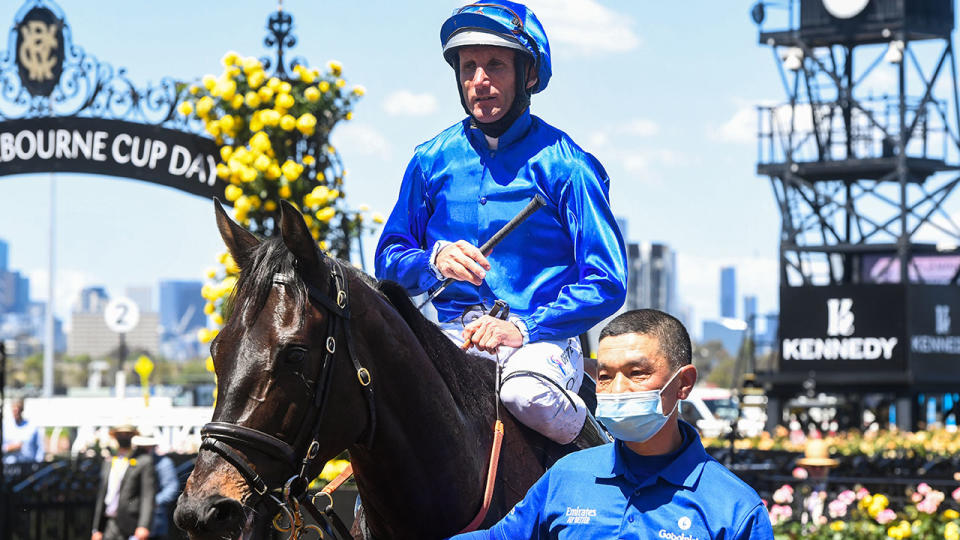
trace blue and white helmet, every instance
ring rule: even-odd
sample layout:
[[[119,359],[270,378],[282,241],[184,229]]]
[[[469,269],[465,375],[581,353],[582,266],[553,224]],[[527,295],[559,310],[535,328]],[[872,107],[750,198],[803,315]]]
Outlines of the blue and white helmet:
[[[515,49],[526,53],[533,61],[537,75],[537,83],[529,92],[536,93],[546,88],[552,73],[551,67],[549,43],[544,29],[532,10],[521,4],[505,0],[488,0],[467,5],[458,9],[442,25],[440,35],[444,58],[456,70],[456,50],[460,47],[474,45],[490,45]]]

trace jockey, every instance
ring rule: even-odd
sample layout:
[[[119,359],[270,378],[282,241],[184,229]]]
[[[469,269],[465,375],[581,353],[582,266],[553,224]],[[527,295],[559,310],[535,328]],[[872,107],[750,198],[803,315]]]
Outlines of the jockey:
[[[376,277],[400,282],[413,296],[436,290],[447,277],[456,280],[433,300],[443,332],[464,348],[472,347],[504,363],[501,401],[519,421],[560,444],[587,446],[603,442],[594,424],[585,421],[586,406],[576,394],[583,379],[583,359],[578,336],[618,310],[624,302],[627,277],[624,244],[608,202],[609,178],[600,163],[562,132],[529,113],[530,96],[545,89],[552,73],[547,35],[533,12],[521,4],[504,0],[489,0],[458,9],[441,27],[442,55],[454,70],[462,106],[469,116],[417,147],[404,175],[398,201],[385,225],[376,251]],[[539,194],[546,200],[546,206],[533,214],[485,257],[478,248]],[[511,316],[506,320],[486,314],[498,298],[509,306]]]

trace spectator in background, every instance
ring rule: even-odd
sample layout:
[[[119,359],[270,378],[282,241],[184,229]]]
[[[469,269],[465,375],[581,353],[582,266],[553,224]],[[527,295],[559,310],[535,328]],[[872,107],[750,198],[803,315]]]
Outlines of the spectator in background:
[[[180,484],[173,461],[168,456],[160,456],[156,454],[157,441],[152,429],[144,429],[141,434],[133,437],[132,444],[139,451],[151,455],[153,460],[157,479],[157,490],[154,500],[155,504],[153,520],[149,530],[150,534],[149,538],[153,540],[161,540],[166,539],[169,532],[171,513],[171,505],[177,498],[180,492]]]
[[[111,435],[117,441],[118,449],[114,457],[105,461],[102,468],[100,487],[97,495],[91,540],[127,540],[133,538],[137,540],[147,540],[150,536],[149,528],[153,520],[156,488],[156,478],[151,453],[133,452],[132,439],[138,432],[134,425],[124,424],[111,429]]]
[[[12,402],[11,410],[14,422],[3,427],[3,464],[37,462],[44,460],[44,451],[43,436],[36,426],[23,417],[24,407],[24,398],[17,398]]]

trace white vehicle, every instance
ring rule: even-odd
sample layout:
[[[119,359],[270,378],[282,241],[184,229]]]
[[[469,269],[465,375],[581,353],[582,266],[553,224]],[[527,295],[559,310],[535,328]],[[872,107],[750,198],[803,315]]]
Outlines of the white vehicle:
[[[720,437],[728,434],[738,415],[738,404],[728,388],[695,387],[687,399],[681,402],[681,418],[697,427],[703,437]],[[765,398],[761,396],[747,396],[738,424],[741,436],[756,436],[763,430],[765,418]]]

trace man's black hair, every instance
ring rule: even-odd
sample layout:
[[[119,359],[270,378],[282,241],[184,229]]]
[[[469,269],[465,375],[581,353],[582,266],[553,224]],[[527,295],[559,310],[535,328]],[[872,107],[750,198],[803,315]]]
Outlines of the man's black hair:
[[[666,358],[672,370],[675,371],[692,362],[691,342],[687,331],[681,322],[669,314],[653,309],[640,309],[626,312],[616,317],[603,328],[600,334],[600,341],[607,337],[633,333],[655,337],[658,341],[660,350]]]

